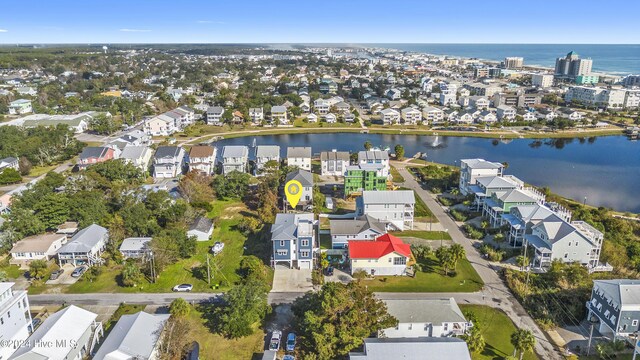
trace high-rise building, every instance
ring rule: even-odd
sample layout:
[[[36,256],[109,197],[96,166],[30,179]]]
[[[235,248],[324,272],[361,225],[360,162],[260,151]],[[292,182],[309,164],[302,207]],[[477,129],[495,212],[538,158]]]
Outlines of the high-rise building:
[[[574,78],[581,75],[590,75],[592,68],[592,59],[580,59],[579,55],[573,51],[571,51],[563,58],[557,58],[555,68],[555,75],[561,77],[567,77]]]
[[[504,67],[507,69],[518,69],[523,67],[523,63],[524,61],[523,57],[505,57],[504,62]]]

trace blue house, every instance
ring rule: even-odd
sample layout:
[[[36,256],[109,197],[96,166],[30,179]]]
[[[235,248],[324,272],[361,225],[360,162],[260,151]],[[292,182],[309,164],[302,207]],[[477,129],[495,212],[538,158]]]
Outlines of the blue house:
[[[294,213],[281,213],[276,215],[275,223],[271,226],[271,235],[273,250],[271,265],[274,266],[278,264],[286,264],[289,268],[308,269],[312,269],[313,265],[314,253],[318,250],[316,236],[316,229],[317,223],[314,218],[314,214],[310,213],[292,214]]]

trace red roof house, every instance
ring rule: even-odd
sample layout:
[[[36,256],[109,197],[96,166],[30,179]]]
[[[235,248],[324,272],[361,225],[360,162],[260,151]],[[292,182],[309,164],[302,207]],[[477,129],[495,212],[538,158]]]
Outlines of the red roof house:
[[[347,242],[352,274],[356,271],[363,270],[369,274],[374,275],[406,275],[406,265],[411,257],[411,252],[410,245],[405,243],[400,239],[390,234],[386,234],[378,237],[375,241],[364,241],[360,240]]]

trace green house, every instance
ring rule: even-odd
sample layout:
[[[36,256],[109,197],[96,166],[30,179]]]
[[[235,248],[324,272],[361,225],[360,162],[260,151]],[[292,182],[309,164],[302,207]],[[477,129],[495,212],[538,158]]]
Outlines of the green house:
[[[348,166],[346,169],[346,173],[344,180],[345,198],[354,193],[360,193],[366,190],[387,190],[387,177],[381,175],[384,169],[380,166],[374,164],[370,165],[364,165]]]

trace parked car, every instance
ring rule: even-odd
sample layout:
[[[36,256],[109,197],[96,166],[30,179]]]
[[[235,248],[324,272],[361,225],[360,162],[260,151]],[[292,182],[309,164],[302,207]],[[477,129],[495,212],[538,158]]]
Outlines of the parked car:
[[[280,342],[282,337],[282,332],[278,330],[272,331],[272,335],[269,346],[269,350],[273,350],[275,351],[279,350],[280,346]]]
[[[88,267],[84,265],[83,265],[74,269],[72,273],[71,274],[72,277],[79,277],[87,271]]]
[[[285,355],[282,360],[295,360],[295,357],[292,355]]]
[[[223,249],[225,245],[225,244],[221,242],[217,242],[213,245],[215,246],[212,246],[210,251],[215,255],[219,254]]]
[[[193,285],[191,284],[180,284],[175,286],[174,286],[172,290],[175,292],[188,292],[192,291],[193,287]]]
[[[50,275],[49,281],[50,280],[55,280],[59,278],[64,272],[62,269],[60,269],[53,271]]]
[[[325,275],[328,276],[333,276],[334,272],[334,268],[332,266],[328,266],[325,270]]]
[[[286,351],[294,351],[295,349],[296,341],[296,337],[295,333],[289,333],[287,338],[286,347]]]

